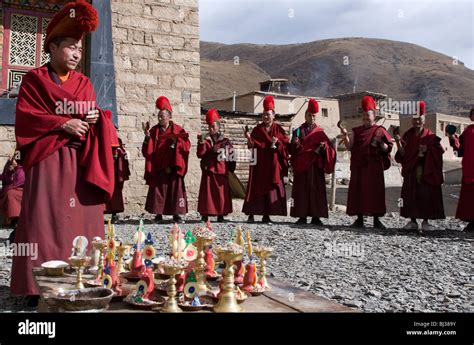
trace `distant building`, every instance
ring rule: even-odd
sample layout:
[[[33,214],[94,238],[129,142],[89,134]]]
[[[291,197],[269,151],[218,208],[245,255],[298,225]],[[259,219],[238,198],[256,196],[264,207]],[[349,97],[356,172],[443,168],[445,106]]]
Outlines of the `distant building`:
[[[461,134],[464,129],[472,123],[469,118],[455,115],[451,115],[434,112],[428,112],[426,115],[426,122],[425,126],[430,129],[438,136],[443,139],[441,143],[446,152],[445,152],[443,156],[444,160],[460,160],[454,152],[449,143],[449,140],[445,133],[446,126],[450,124],[456,126],[458,135]],[[409,129],[411,126],[411,118],[405,118],[405,117],[401,119],[400,128],[402,133]]]
[[[231,96],[224,99],[203,102],[202,106],[207,109],[214,108],[218,110],[235,111],[249,113],[260,114],[263,110],[263,100],[265,96],[272,95],[275,100],[275,107],[277,115],[277,121],[279,121],[278,113],[295,114],[292,119],[290,129],[294,129],[302,124],[305,120],[305,113],[310,96],[302,96],[289,94],[288,79],[270,79],[260,83],[260,91],[252,91],[244,94]],[[317,119],[317,123],[324,128],[329,137],[335,137],[339,132],[336,125],[339,120],[339,103],[337,99],[313,96],[318,101],[320,108],[320,113]],[[261,120],[256,116],[255,121]]]
[[[348,129],[350,129],[362,125],[362,112],[361,101],[364,96],[369,96],[373,97],[377,104],[376,118],[377,124],[381,125],[391,132],[391,129],[400,125],[400,116],[399,112],[393,111],[381,106],[381,103],[387,99],[387,95],[370,91],[359,91],[361,92],[351,93],[333,96],[334,98],[339,100],[340,118],[345,122]]]

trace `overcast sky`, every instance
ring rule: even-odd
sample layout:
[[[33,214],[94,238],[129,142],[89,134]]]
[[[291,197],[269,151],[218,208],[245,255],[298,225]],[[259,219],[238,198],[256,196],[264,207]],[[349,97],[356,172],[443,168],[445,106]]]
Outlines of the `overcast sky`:
[[[467,67],[474,70],[474,0],[415,0],[411,1],[389,0],[332,0],[328,1],[318,0],[199,0],[200,22],[200,40],[227,43],[285,44],[307,42],[330,38],[353,37],[380,38],[413,43],[458,59],[464,62]]]

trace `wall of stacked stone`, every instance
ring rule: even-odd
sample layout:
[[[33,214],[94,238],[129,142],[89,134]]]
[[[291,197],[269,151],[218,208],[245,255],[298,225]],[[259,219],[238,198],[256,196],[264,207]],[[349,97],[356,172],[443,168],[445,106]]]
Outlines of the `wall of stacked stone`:
[[[173,107],[173,120],[184,127],[189,132],[192,143],[188,173],[185,179],[190,211],[196,209],[197,198],[201,173],[196,155],[196,135],[201,126],[200,105],[200,70],[198,4],[197,0],[125,0],[112,2],[112,18],[119,134],[126,146],[128,153],[131,172],[130,180],[126,182],[124,190],[125,214],[139,215],[144,212],[147,189],[143,179],[144,169],[144,160],[140,150],[143,139],[142,122],[150,121],[153,125],[157,123],[157,117],[153,115],[155,108],[155,99],[162,94],[169,98]]]

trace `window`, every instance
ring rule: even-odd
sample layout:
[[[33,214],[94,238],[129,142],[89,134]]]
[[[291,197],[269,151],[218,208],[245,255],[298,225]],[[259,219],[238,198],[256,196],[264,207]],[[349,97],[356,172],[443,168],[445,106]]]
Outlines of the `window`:
[[[443,121],[439,121],[439,125],[440,131],[444,132],[445,128],[445,125]]]
[[[328,117],[328,109],[326,108],[322,108],[322,116],[324,117]]]
[[[21,81],[23,76],[31,69],[41,66],[49,61],[49,55],[43,52],[43,46],[47,28],[53,14],[16,9],[4,8],[4,39],[2,69],[0,88],[0,94],[9,91],[18,86]]]

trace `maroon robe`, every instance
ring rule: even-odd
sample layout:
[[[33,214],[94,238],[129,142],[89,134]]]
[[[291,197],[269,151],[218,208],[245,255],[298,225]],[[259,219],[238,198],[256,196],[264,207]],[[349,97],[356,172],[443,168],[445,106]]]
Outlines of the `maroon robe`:
[[[286,195],[283,177],[287,175],[288,170],[287,153],[288,139],[283,128],[279,125],[273,122],[269,133],[267,131],[264,123],[261,123],[254,128],[251,134],[251,138],[248,149],[256,149],[256,165],[250,165],[249,174],[249,178],[245,200],[243,206],[243,212],[248,215],[287,215],[286,199]],[[272,142],[272,137],[277,137],[278,141],[275,149],[271,148]]]
[[[23,191],[23,187],[25,180],[25,176],[23,168],[21,165],[17,165],[14,170],[10,170],[9,167],[11,163],[8,161],[5,166],[3,172],[0,176],[2,181],[2,188],[0,191],[0,212],[8,222],[12,218],[18,218],[20,214]]]
[[[289,151],[291,155],[291,163],[294,175],[292,194],[293,203],[290,213],[291,217],[328,217],[328,209],[326,189],[325,174],[329,174],[333,172],[336,159],[336,152],[329,138],[327,137],[322,128],[316,125],[310,126],[305,123],[299,127],[300,132],[299,143],[291,142],[289,146]],[[326,147],[321,154],[317,154],[315,150],[322,142],[326,143]]]
[[[175,123],[171,122],[168,128],[165,129],[158,125],[154,126],[150,131],[150,137],[148,141],[143,143],[142,152],[145,158],[145,179],[149,189],[146,201],[145,210],[151,213],[159,215],[171,215],[186,214],[188,209],[184,178],[187,172],[188,166],[188,159],[190,148],[190,142],[183,128]],[[174,149],[172,146],[173,140],[169,136],[178,134],[183,137],[177,137]]]
[[[440,144],[441,139],[430,130],[424,127],[419,135],[416,134],[416,128],[411,128],[403,135],[402,144],[405,152],[403,157],[399,150],[395,156],[395,160],[402,164],[402,169],[403,183],[401,191],[401,196],[403,203],[400,210],[400,216],[408,218],[433,219],[445,219],[442,191],[441,186],[444,181],[442,168],[443,164],[442,156],[445,151]],[[422,158],[418,156],[420,145],[427,145],[427,150]]]
[[[123,190],[124,182],[129,179],[130,173],[128,160],[124,146],[122,143],[121,139],[119,139],[120,147],[114,148],[114,157],[115,179],[115,186],[113,194],[110,200],[106,205],[106,209],[105,213],[119,213],[124,211]]]
[[[112,148],[118,144],[115,129],[110,118],[110,112],[99,109],[99,121],[91,126],[85,137],[77,138],[57,129],[71,118],[84,119],[85,114],[72,114],[58,113],[56,108],[57,102],[70,101],[95,101],[95,95],[92,84],[86,76],[74,71],[70,72],[68,80],[62,83],[54,72],[45,65],[26,74],[22,82],[17,103],[15,129],[18,147],[21,151],[26,174],[20,217],[15,237],[15,244],[20,245],[38,246],[36,251],[30,247],[30,252],[17,253],[22,255],[14,255],[11,276],[11,290],[13,294],[26,295],[38,295],[38,290],[32,275],[32,269],[49,260],[62,260],[67,261],[71,254],[72,242],[76,236],[83,235],[91,241],[94,236],[104,236],[103,216],[104,203],[112,194],[114,188]]]
[[[197,155],[201,160],[201,166],[202,174],[199,192],[198,203],[198,212],[202,215],[211,216],[232,214],[232,202],[231,193],[228,176],[229,170],[235,169],[235,162],[228,162],[222,155],[222,149],[225,154],[229,154],[233,148],[231,142],[226,138],[219,134],[198,143],[197,150]]]
[[[460,195],[456,213],[456,218],[469,222],[474,222],[474,209],[473,205],[474,199],[474,123],[465,129],[459,138],[455,137],[450,141],[453,149],[457,151],[459,157],[463,157],[462,164],[462,170],[463,174]]]
[[[370,127],[361,126],[353,128],[354,136],[353,145],[351,149],[351,160],[350,164],[351,174],[348,193],[347,210],[347,215],[383,216],[386,212],[385,194],[384,171],[390,167],[390,152],[393,146],[392,139],[384,127],[375,125]],[[387,152],[381,151],[379,147],[375,147],[371,145],[372,140],[376,134],[381,137],[382,142],[386,143],[389,147]]]

